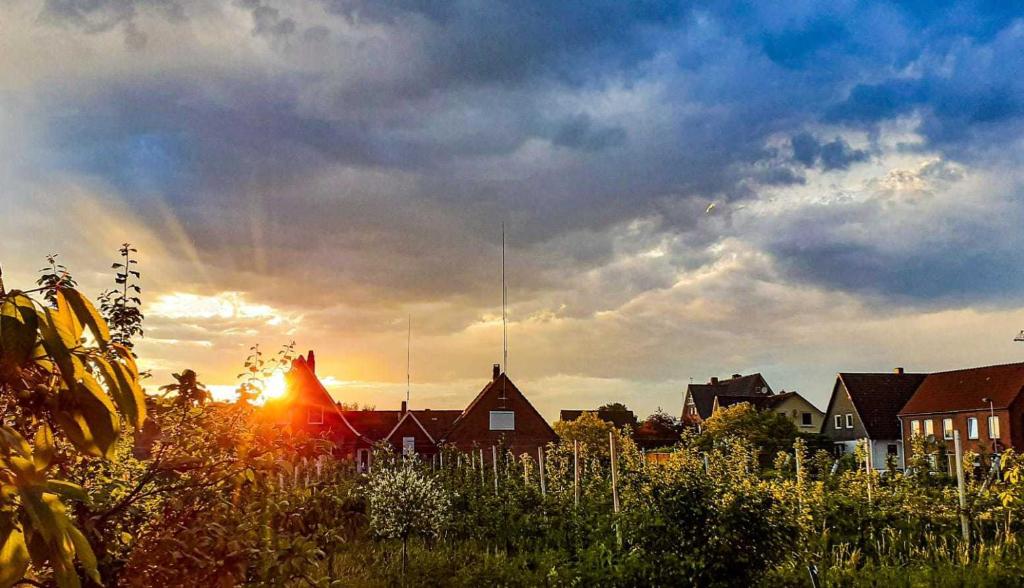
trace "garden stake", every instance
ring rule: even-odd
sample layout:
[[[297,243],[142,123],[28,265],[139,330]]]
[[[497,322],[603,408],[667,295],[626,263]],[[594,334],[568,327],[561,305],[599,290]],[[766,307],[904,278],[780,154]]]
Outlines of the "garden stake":
[[[961,440],[959,430],[954,430],[955,461],[957,472],[957,483],[959,502],[959,514],[963,539],[965,544],[969,544],[970,539],[969,530],[969,523],[966,511],[966,493],[962,460],[963,460]]]
[[[498,493],[498,467],[497,454],[496,447],[492,445],[492,463],[494,471],[494,489],[496,496]]]
[[[543,447],[538,446],[538,459],[539,469],[540,487],[542,496],[546,496],[545,467],[545,463]]]
[[[574,459],[573,463],[574,471],[574,506],[578,508],[580,496],[580,482],[579,475],[578,452],[578,440],[573,440],[573,455]]]

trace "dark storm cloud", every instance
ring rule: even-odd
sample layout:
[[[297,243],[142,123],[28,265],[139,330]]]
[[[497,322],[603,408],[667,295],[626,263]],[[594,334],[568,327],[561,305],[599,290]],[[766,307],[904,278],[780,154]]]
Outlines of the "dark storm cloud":
[[[826,171],[848,169],[851,164],[868,160],[868,153],[864,150],[851,148],[846,141],[838,137],[826,143],[820,141],[810,133],[803,132],[792,136],[791,141],[794,159],[806,167],[813,167],[818,164]]]
[[[211,263],[261,272],[257,259],[240,259],[233,251],[259,239],[269,265],[283,274],[324,281],[324,287],[372,298],[487,296],[478,278],[488,273],[500,219],[515,227],[525,265],[520,289],[563,289],[591,271],[617,262],[623,251],[600,244],[635,219],[658,218],[654,231],[683,240],[699,252],[732,235],[729,226],[709,231],[703,212],[710,201],[733,203],[761,198],[764,188],[802,184],[809,173],[841,173],[869,160],[868,150],[853,146],[840,132],[878,133],[881,125],[902,117],[919,117],[924,150],[939,149],[947,159],[969,161],[1013,142],[1022,128],[1024,38],[1020,22],[996,5],[950,4],[944,9],[855,5],[811,6],[593,2],[470,3],[325,1],[309,6],[263,0],[245,0],[230,5],[250,12],[252,34],[267,42],[279,64],[263,66],[244,61],[234,70],[188,67],[156,76],[137,74],[97,81],[90,91],[54,84],[43,104],[51,111],[49,131],[57,156],[55,166],[101,177],[145,206],[149,194],[167,201]],[[765,245],[799,279],[858,292],[866,282],[886,295],[928,298],[950,294],[930,265],[914,248],[886,250],[825,235],[804,248],[773,240]],[[94,33],[131,21],[145,3],[51,1],[45,14]],[[608,273],[654,288],[664,287],[665,281],[627,264]],[[986,264],[955,247],[941,248],[953,269]],[[982,267],[976,280],[964,281],[961,294],[995,295]],[[989,268],[1007,268],[1016,253],[999,250]],[[693,263],[683,254],[666,272]],[[789,138],[792,156],[772,146]]]

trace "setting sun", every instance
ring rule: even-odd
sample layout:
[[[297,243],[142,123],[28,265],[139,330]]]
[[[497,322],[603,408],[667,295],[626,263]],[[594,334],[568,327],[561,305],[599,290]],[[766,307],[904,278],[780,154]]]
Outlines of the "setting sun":
[[[264,389],[258,402],[262,403],[272,399],[280,398],[286,394],[286,381],[283,372],[278,371],[264,381]]]

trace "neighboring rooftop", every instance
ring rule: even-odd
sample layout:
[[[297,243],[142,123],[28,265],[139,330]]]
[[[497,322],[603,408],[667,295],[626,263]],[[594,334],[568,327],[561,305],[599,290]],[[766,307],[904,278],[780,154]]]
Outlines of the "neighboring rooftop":
[[[734,374],[730,379],[721,380],[714,376],[707,384],[689,384],[687,390],[688,395],[692,398],[695,406],[701,419],[708,419],[712,413],[716,396],[735,397],[742,397],[746,398],[773,395],[772,391],[763,377],[760,373],[747,375]]]
[[[873,439],[897,439],[901,437],[898,414],[928,375],[920,373],[906,373],[899,367],[896,371],[889,373],[839,373],[838,377],[848,392],[869,437]]]
[[[992,407],[996,409],[1008,408],[1020,394],[1024,385],[1024,363],[1016,363],[940,372],[928,375],[912,397],[900,411],[901,415],[936,413],[988,409],[990,404],[983,399],[987,398],[992,400]]]

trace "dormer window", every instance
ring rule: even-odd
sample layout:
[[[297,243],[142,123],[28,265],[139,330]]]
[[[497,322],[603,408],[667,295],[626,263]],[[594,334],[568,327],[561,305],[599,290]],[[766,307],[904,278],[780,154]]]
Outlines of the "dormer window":
[[[307,409],[307,424],[324,424],[324,411],[323,407],[311,407]]]

